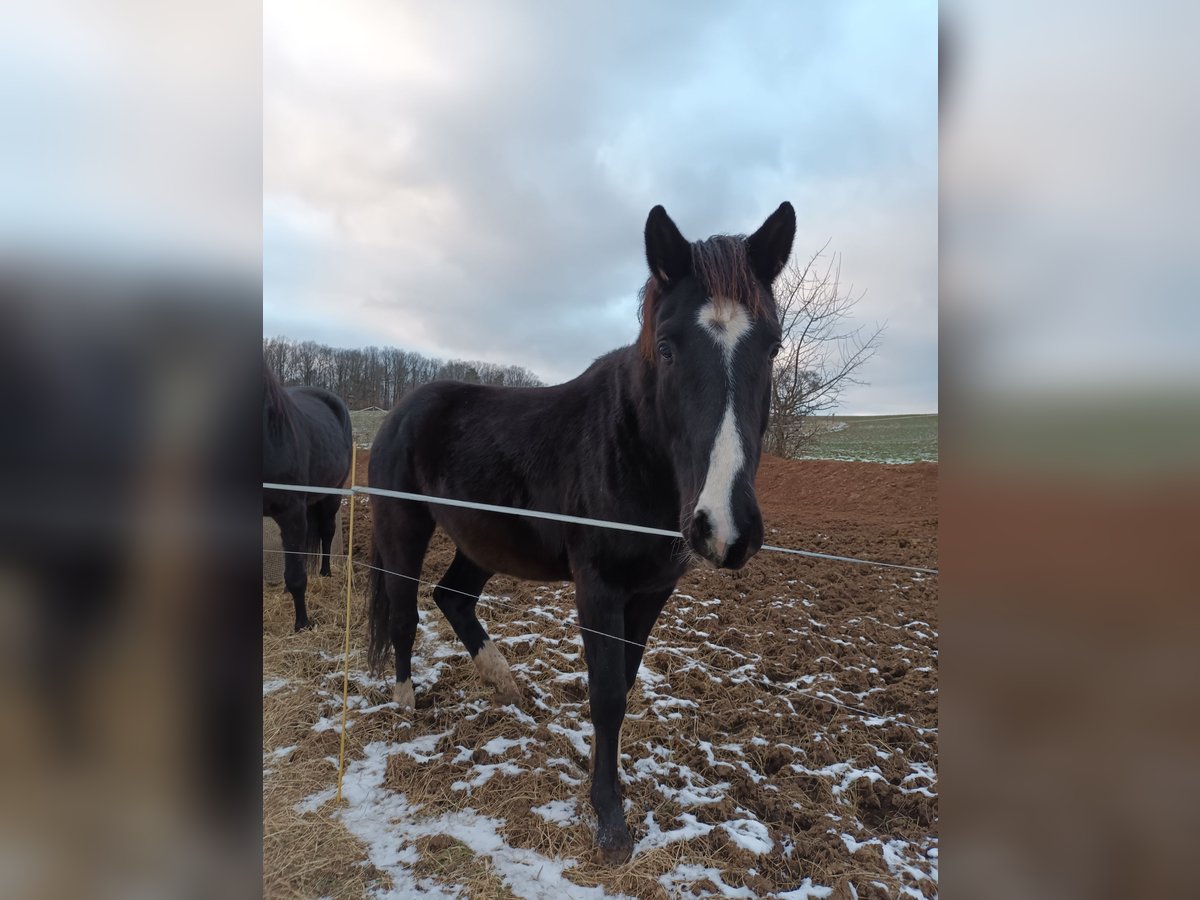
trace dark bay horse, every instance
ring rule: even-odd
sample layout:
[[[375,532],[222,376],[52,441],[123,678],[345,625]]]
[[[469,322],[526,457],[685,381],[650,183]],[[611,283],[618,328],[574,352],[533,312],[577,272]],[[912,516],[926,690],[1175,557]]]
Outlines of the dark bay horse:
[[[418,622],[418,583],[423,559],[435,526],[441,526],[458,548],[433,597],[474,660],[480,675],[506,704],[522,696],[503,658],[476,616],[477,599],[494,572],[538,581],[574,581],[587,665],[594,736],[591,799],[598,818],[597,844],[606,862],[623,862],[633,850],[617,779],[620,728],[648,634],[693,556],[723,568],[739,569],[761,546],[764,534],[754,486],[768,414],[772,360],[779,348],[780,332],[772,286],[790,253],[795,230],[794,208],[784,202],[752,236],[718,236],[689,244],[660,205],[650,212],[644,232],[650,276],[641,293],[641,333],[636,344],[610,352],[569,383],[543,388],[507,388],[439,381],[413,391],[387,417],[373,443],[368,476],[373,487],[681,530],[686,541],[396,499],[373,498],[374,565],[397,574],[374,573],[369,624],[369,656],[373,671],[381,671],[391,644],[396,664],[395,699],[402,709],[414,709],[410,658]]]
[[[324,389],[306,386],[283,388],[264,361],[263,426],[263,482],[342,488],[351,469],[352,431],[348,408],[340,398]],[[309,627],[305,599],[307,572],[313,558],[296,554],[301,551],[313,554],[320,552],[320,575],[330,575],[330,552],[342,496],[297,492],[264,490],[262,515],[272,517],[279,526],[285,555],[284,572],[285,590],[292,595],[295,609],[295,630]]]

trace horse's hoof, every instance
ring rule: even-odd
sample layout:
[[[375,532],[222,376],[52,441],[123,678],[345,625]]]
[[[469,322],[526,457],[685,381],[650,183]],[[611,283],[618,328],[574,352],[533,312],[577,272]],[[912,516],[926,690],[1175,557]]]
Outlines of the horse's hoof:
[[[402,711],[410,711],[415,710],[415,694],[411,680],[395,684],[393,690],[393,699]]]
[[[307,630],[310,630],[314,627],[312,621],[307,619],[295,623],[294,630],[297,633]]]
[[[519,707],[522,703],[524,699],[524,695],[514,681],[510,679],[509,683],[496,687],[496,698],[501,705],[514,705]]]
[[[597,850],[601,864],[611,866],[622,865],[631,859],[633,848],[633,842],[628,830],[623,824],[621,829],[605,829],[601,828],[597,835]]]

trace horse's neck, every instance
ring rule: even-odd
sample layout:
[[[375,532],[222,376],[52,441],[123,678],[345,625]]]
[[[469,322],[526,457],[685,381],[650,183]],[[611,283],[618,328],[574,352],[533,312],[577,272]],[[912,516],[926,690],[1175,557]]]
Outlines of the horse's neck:
[[[653,369],[643,361],[635,344],[619,361],[615,401],[624,407],[635,411],[636,427],[635,446],[630,448],[642,468],[655,468],[670,472],[670,460],[666,450],[669,436],[663,432],[656,406],[657,395]]]

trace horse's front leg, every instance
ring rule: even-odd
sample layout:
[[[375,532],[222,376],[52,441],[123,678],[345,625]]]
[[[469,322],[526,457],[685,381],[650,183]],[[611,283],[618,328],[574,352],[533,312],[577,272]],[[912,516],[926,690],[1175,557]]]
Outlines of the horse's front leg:
[[[626,710],[626,689],[624,629],[624,606],[626,598],[597,584],[580,583],[577,587],[577,602],[581,624],[584,628],[583,639],[588,670],[591,716],[594,728],[591,800],[598,820],[597,844],[602,860],[608,864],[623,863],[631,857],[632,839],[626,823],[618,780],[618,761],[620,732]]]

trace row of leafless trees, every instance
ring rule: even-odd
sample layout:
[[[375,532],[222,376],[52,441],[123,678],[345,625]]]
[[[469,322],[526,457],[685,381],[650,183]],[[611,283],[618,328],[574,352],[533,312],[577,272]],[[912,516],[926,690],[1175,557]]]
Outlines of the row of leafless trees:
[[[388,410],[403,396],[418,385],[441,379],[448,379],[488,384],[518,386],[537,386],[543,384],[532,372],[521,367],[460,360],[446,361],[392,347],[336,348],[310,341],[301,342],[282,337],[263,339],[264,360],[285,385],[302,384],[323,387],[342,397],[353,410],[373,406]]]

